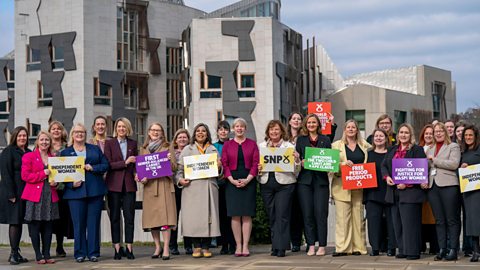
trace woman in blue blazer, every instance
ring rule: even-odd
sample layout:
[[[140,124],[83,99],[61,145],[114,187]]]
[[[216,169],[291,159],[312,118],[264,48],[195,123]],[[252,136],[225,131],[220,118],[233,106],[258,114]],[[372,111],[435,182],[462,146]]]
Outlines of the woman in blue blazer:
[[[97,262],[100,255],[100,227],[101,213],[103,206],[103,198],[107,192],[106,185],[103,178],[104,173],[108,170],[109,166],[108,161],[98,146],[86,143],[86,129],[84,125],[76,123],[72,128],[70,134],[70,145],[61,152],[61,156],[81,156],[85,157],[85,181],[78,181],[71,183],[67,183],[65,187],[63,199],[68,200],[71,213],[72,220],[74,224],[74,256],[76,261],[80,263],[85,261],[87,257],[92,262]]]

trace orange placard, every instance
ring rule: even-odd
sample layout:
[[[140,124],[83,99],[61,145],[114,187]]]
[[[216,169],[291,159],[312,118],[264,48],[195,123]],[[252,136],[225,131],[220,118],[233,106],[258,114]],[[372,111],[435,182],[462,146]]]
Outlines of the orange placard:
[[[331,102],[309,102],[308,105],[308,114],[313,113],[317,115],[320,119],[322,127],[322,134],[327,135],[331,134],[331,124],[333,117],[332,113],[331,112]]]
[[[345,165],[341,166],[342,179],[343,189],[347,190],[369,188],[373,188],[377,187],[377,183],[376,168],[375,163],[371,163],[359,164],[355,164],[351,167]]]

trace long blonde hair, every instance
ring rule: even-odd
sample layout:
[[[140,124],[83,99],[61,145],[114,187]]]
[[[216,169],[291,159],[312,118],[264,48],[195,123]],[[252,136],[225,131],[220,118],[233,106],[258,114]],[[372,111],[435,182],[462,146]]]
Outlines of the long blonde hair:
[[[357,131],[356,130],[355,140],[357,144],[363,147],[365,146],[365,142],[366,142],[363,138],[360,132],[360,130],[357,121],[353,120],[354,119],[350,119],[346,121],[344,125],[343,132],[341,139],[342,142],[346,144],[348,144],[346,133],[345,131],[348,124],[350,123],[354,123],[355,126]]]

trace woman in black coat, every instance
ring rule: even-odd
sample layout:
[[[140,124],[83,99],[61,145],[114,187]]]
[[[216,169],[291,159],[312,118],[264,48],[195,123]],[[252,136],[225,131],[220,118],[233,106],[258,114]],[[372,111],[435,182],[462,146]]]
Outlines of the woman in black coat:
[[[21,200],[21,196],[26,183],[21,178],[21,170],[22,156],[26,153],[31,151],[28,148],[28,132],[25,127],[19,126],[14,129],[10,138],[9,145],[3,151],[0,156],[0,168],[1,172],[0,191],[0,224],[9,224],[9,237],[11,249],[11,253],[8,260],[12,265],[16,265],[20,263],[29,262],[19,254],[19,245],[22,233],[22,229],[25,212],[25,201]]]
[[[423,148],[415,144],[414,133],[413,128],[408,124],[402,124],[399,128],[397,139],[398,143],[389,150],[386,155],[382,167],[382,174],[388,185],[385,200],[388,203],[393,204],[392,209],[392,217],[398,250],[397,258],[407,258],[407,260],[415,260],[420,258],[421,240],[421,232],[422,204],[426,198],[426,194],[424,189],[428,188],[428,184],[416,185],[395,184],[392,179],[392,160],[396,158],[426,158]]]

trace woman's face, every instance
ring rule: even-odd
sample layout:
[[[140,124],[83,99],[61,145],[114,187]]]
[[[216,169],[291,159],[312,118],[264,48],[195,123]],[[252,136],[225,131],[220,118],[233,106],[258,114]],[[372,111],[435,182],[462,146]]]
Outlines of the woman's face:
[[[246,128],[244,124],[243,126],[243,123],[239,122],[235,124],[233,128],[234,128],[234,132],[236,137],[244,137],[245,135]]]
[[[18,134],[16,140],[16,145],[21,148],[24,148],[27,144],[28,139],[27,134],[28,133],[24,130],[21,130]]]
[[[289,124],[292,128],[297,130],[301,127],[302,119],[301,115],[297,114],[293,114],[289,122]]]
[[[387,134],[389,133],[392,127],[392,124],[389,118],[388,118],[381,120],[378,124],[378,128],[379,128],[387,132]]]
[[[466,129],[464,135],[465,144],[469,147],[473,145],[474,145],[476,138],[473,130],[471,129]]]
[[[317,133],[317,130],[319,126],[319,124],[316,118],[312,116],[307,119],[307,121],[306,126],[309,133]]]
[[[49,147],[50,149],[51,142],[49,137],[45,134],[40,134],[39,138],[38,139],[38,147],[40,151],[48,151]]]
[[[409,130],[406,126],[404,126],[401,128],[400,129],[398,133],[398,136],[400,143],[405,144],[409,144],[411,140],[411,134]]]
[[[182,133],[178,134],[178,135],[176,139],[176,144],[178,145],[179,149],[183,149],[188,143],[188,137],[186,133]]]
[[[457,128],[455,132],[456,138],[458,143],[461,142],[462,134],[464,130],[465,127],[464,126],[461,126],[457,127]]]
[[[162,128],[158,125],[155,124],[150,127],[148,134],[150,138],[150,140],[154,141],[158,140],[163,137],[163,132]]]
[[[452,137],[454,132],[455,124],[453,122],[449,121],[447,122],[445,122],[445,128],[447,129],[448,135],[448,136]]]
[[[122,121],[118,121],[116,131],[118,137],[122,138],[126,137],[127,132],[127,128],[124,122]]]
[[[386,143],[386,137],[383,132],[377,131],[374,134],[374,143],[376,147],[385,147]]]
[[[281,137],[281,129],[279,125],[277,124],[270,128],[269,129],[268,133],[270,141],[276,142],[280,141]]]
[[[427,146],[428,145],[429,145],[433,143],[433,135],[434,133],[433,128],[429,128],[431,127],[427,128],[426,129],[424,133],[424,140]]]
[[[203,126],[201,126],[197,128],[194,135],[195,137],[196,142],[202,144],[207,140],[207,132],[205,127]]]
[[[445,141],[446,134],[445,130],[438,125],[434,127],[434,134],[435,140],[437,143],[441,143]]]
[[[55,124],[51,126],[50,133],[51,134],[53,139],[56,140],[57,140],[61,139],[63,130],[59,125]]]
[[[350,122],[346,125],[345,130],[346,136],[352,138],[352,137],[356,137],[357,133],[357,128],[354,122]]]
[[[96,134],[100,136],[104,136],[104,135],[106,131],[106,123],[104,119],[102,118],[97,118],[95,121],[94,126],[94,130]]]
[[[72,133],[74,142],[78,144],[84,144],[86,139],[86,131],[80,126],[75,126]]]
[[[225,141],[229,138],[228,137],[230,130],[223,127],[220,127],[217,131],[217,136],[220,141]]]

